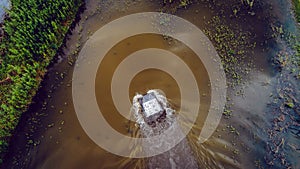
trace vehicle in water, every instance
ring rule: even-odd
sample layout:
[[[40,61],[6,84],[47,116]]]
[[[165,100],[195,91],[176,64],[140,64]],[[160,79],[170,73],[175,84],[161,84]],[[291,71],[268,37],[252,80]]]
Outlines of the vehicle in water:
[[[177,133],[178,135],[182,135],[183,133],[178,123],[175,111],[171,106],[163,92],[159,90],[149,90],[145,95],[137,94],[133,99],[132,113],[135,119],[137,126],[139,129],[142,137],[146,138],[156,136],[164,132],[168,131]],[[145,154],[150,154],[155,151],[161,148],[161,146],[170,146],[169,150],[160,154],[150,157],[146,159],[147,167],[148,169],[169,168],[174,169],[178,168],[183,169],[192,169],[199,168],[197,161],[187,139],[188,138],[183,138],[180,142],[173,147],[171,146],[171,142],[175,140],[172,138],[164,140],[159,140],[158,144],[154,145],[145,141],[142,147]]]

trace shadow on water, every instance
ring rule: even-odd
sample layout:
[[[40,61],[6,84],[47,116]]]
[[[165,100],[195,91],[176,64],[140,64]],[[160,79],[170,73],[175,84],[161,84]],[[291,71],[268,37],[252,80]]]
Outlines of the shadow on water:
[[[257,44],[254,48],[242,48],[249,51],[244,59],[245,64],[249,63],[251,67],[243,76],[242,83],[229,87],[225,112],[220,124],[211,138],[204,143],[198,145],[197,140],[206,116],[199,116],[196,123],[187,138],[189,144],[192,148],[200,168],[263,168],[269,166],[265,160],[268,155],[267,145],[270,140],[267,132],[272,126],[273,114],[267,105],[273,101],[271,95],[276,88],[278,78],[271,65],[270,53],[275,53],[276,49],[267,46],[276,41],[267,38],[272,34],[269,18],[271,14],[276,18],[279,11],[278,7],[279,3],[272,4],[255,1],[254,7],[240,6],[241,1],[237,0],[229,3],[220,1],[194,1],[191,5],[176,10],[175,14],[188,20],[203,30],[208,29],[214,31],[215,27],[209,23],[214,16],[220,17],[223,23],[237,34],[245,32],[249,33],[245,40]],[[146,159],[132,159],[116,156],[100,148],[90,140],[81,127],[75,113],[72,101],[72,75],[76,57],[82,46],[94,32],[107,23],[119,17],[138,12],[161,10],[171,12],[166,9],[173,7],[167,5],[163,7],[161,1],[119,1],[106,0],[101,2],[91,0],[86,2],[86,9],[81,16],[80,20],[66,41],[66,45],[63,49],[63,54],[59,54],[46,76],[38,93],[28,111],[23,115],[11,142],[9,150],[2,167],[7,168],[70,168],[74,169],[89,168],[148,168],[144,164]],[[161,36],[148,34],[129,38],[123,41],[107,55],[112,55],[107,61],[107,70],[118,64],[111,59],[116,53],[121,55],[142,48],[146,44],[173,51],[178,55],[182,54],[182,59],[191,64],[197,63],[193,70],[200,78],[196,80],[200,84],[201,102],[201,112],[207,113],[210,103],[210,86],[206,70],[201,67],[199,61],[185,56],[194,54],[178,41],[177,46],[173,44],[174,40],[166,39]],[[131,84],[129,94],[131,98],[137,92],[143,92],[152,88],[162,88],[173,105],[180,105],[180,92],[176,83],[171,76],[159,70],[153,69],[137,73]],[[129,134],[130,125],[127,120],[120,116],[114,108],[107,106],[104,115],[107,120],[120,133]],[[100,87],[96,89],[96,97],[103,97],[107,91]],[[213,43],[217,48],[220,44],[213,38]],[[97,86],[106,85],[96,80]],[[294,169],[299,165],[292,161]],[[283,1],[280,6],[289,6]],[[158,79],[153,81],[148,79]]]

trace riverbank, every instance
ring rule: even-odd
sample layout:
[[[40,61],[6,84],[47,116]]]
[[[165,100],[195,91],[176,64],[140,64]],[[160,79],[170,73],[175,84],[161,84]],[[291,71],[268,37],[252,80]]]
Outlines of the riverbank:
[[[71,1],[65,0],[60,0],[48,2],[31,0],[27,1],[11,0],[11,7],[3,24],[4,35],[1,39],[0,52],[0,124],[0,163],[7,150],[8,144],[21,115],[26,111],[33,97],[36,93],[43,78],[48,66],[60,47],[63,43],[65,36],[74,20],[79,8],[82,4],[82,0],[75,0]]]

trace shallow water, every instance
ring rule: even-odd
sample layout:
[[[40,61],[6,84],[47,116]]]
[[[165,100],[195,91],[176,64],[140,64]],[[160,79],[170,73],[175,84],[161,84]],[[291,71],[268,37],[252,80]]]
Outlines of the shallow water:
[[[5,9],[9,8],[10,4],[10,1],[8,0],[1,0],[0,3],[0,22],[2,22],[5,14]]]
[[[8,168],[115,168],[150,168],[154,166],[146,164],[144,159],[131,159],[114,155],[98,147],[86,134],[80,125],[75,113],[72,101],[72,73],[75,59],[82,46],[92,34],[105,24],[115,19],[132,13],[150,11],[157,11],[162,5],[153,1],[107,1],[98,2],[94,0],[89,0],[86,5],[87,10],[82,13],[81,19],[66,42],[66,47],[63,48],[63,54],[59,54],[58,59],[52,64],[39,92],[29,110],[22,118],[12,142],[3,167]],[[267,105],[274,100],[270,96],[274,91],[278,78],[275,73],[271,71],[270,55],[275,49],[270,49],[264,43],[264,30],[268,30],[269,23],[262,19],[257,19],[265,13],[258,9],[254,9],[255,15],[243,15],[248,24],[240,24],[243,31],[250,31],[254,41],[261,45],[257,45],[253,53],[244,60],[254,60],[254,66],[244,78],[244,83],[228,89],[228,104],[231,104],[232,116],[228,118],[224,115],[221,122],[211,138],[204,143],[198,145],[197,140],[207,114],[210,104],[210,82],[206,71],[199,60],[184,56],[194,54],[185,45],[179,42],[174,43],[174,40],[151,34],[131,37],[121,42],[112,49],[108,56],[107,64],[97,71],[108,72],[118,65],[119,60],[113,56],[125,55],[131,52],[145,47],[145,44],[172,51],[178,55],[192,67],[193,73],[197,74],[199,87],[201,104],[200,110],[201,114],[183,144],[189,144],[200,168],[256,168],[268,166],[264,160],[268,153],[267,145],[269,141],[267,130],[272,127],[273,114]],[[170,101],[175,107],[176,111],[180,109],[181,100],[179,87],[170,75],[157,69],[150,69],[141,72],[135,76],[131,83],[129,92],[130,100],[138,92],[144,92],[155,87],[163,90]],[[175,14],[190,21],[201,29],[207,28],[207,22],[220,11],[223,2],[213,2],[199,1],[185,8],[179,9]],[[114,129],[123,134],[131,136],[133,124],[126,119],[117,112],[109,98],[104,102],[98,102],[99,106],[103,107],[103,114],[105,118]],[[96,82],[96,95],[99,100],[111,95],[106,86],[108,75],[99,73]],[[241,23],[243,19],[234,19],[234,17],[223,18],[230,24]],[[224,5],[224,13],[232,13],[231,7]],[[274,1],[272,12],[276,13],[280,11],[275,8],[279,6]],[[239,89],[243,89],[243,95],[235,95]],[[297,168],[297,159],[292,168]],[[296,158],[299,153],[292,151]],[[235,1],[232,6],[239,3],[241,1]],[[155,156],[148,161],[155,161]],[[280,6],[288,5],[284,3]],[[178,153],[179,156],[184,154]]]

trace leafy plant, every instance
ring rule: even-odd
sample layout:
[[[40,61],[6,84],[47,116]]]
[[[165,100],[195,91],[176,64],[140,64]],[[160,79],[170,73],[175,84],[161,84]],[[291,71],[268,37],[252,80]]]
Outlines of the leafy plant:
[[[65,36],[78,11],[79,7],[83,4],[83,0],[54,0],[50,1],[40,0],[11,0],[12,9],[8,11],[8,17],[5,19],[3,28],[5,33],[0,46],[0,82],[5,78],[9,77],[11,83],[0,83],[0,163],[4,155],[7,150],[9,139],[18,122],[20,116],[27,108],[36,92],[47,67],[59,48],[62,44]]]
[[[297,22],[300,23],[300,0],[293,0],[295,15],[296,13]]]

